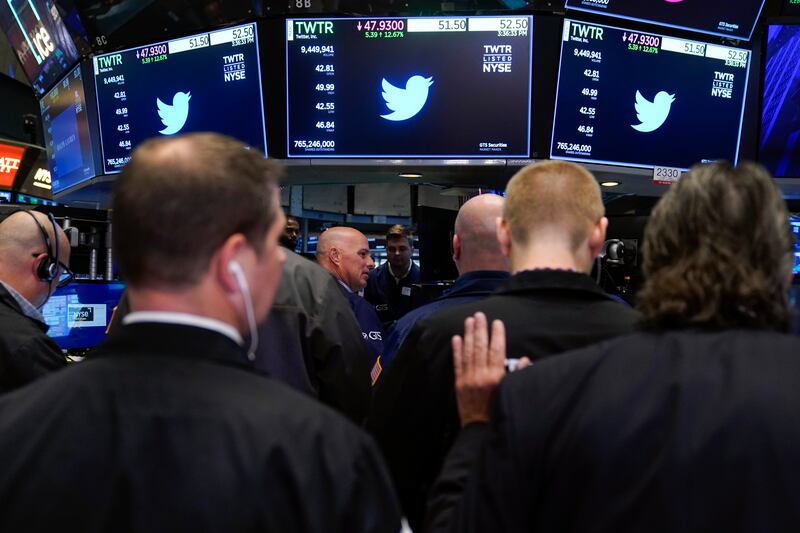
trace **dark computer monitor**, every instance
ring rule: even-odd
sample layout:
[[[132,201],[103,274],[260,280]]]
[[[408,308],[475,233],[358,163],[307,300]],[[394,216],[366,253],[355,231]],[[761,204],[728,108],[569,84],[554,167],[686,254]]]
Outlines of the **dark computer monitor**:
[[[99,160],[99,141],[97,134],[96,104],[89,96],[91,92],[85,83],[92,81],[91,65],[87,63],[78,65],[40,100],[40,106],[49,166],[51,172],[52,192],[57,193],[94,177],[98,174]]]
[[[719,160],[737,161],[751,58],[750,50],[567,19],[564,23],[561,60],[551,151],[551,158],[649,168],[658,166],[686,169],[697,163]]]
[[[492,17],[469,16],[449,17],[290,19],[286,21],[288,156],[305,158],[362,157],[461,157],[469,158],[528,157],[530,150],[530,125],[533,17],[525,15],[505,15]]]
[[[103,341],[114,310],[117,305],[124,290],[124,283],[116,281],[76,281],[65,287],[56,290],[42,309],[45,321],[50,327],[48,334],[63,349],[83,349],[95,347]]]

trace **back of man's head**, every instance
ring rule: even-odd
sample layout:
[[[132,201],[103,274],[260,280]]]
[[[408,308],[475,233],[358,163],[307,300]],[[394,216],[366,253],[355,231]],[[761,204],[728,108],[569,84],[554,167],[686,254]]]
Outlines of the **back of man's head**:
[[[279,167],[256,150],[249,149],[236,140],[218,134],[203,133],[147,141],[137,148],[132,159],[115,183],[113,203],[114,253],[122,274],[133,288],[178,290],[195,285],[207,270],[213,255],[231,235],[241,233],[258,253],[262,250],[265,235],[278,214],[273,198]]]
[[[508,271],[508,259],[501,253],[500,246],[497,236],[497,220],[502,217],[504,202],[504,197],[494,194],[482,194],[469,200],[461,207],[455,220],[453,244],[453,258],[460,274],[476,271]]]
[[[747,327],[785,330],[789,321],[787,291],[792,275],[794,238],[788,221],[788,212],[780,191],[766,169],[753,163],[743,163],[734,169],[727,161],[695,167],[665,194],[656,206],[646,228],[643,253],[646,282],[638,297],[638,306],[649,324],[660,327],[706,326],[716,328]]]
[[[545,161],[530,165],[517,172],[508,183],[503,217],[509,227],[513,244],[525,248],[542,235],[561,240],[574,251],[585,242],[593,228],[605,215],[599,186],[592,174],[579,165],[562,161]]]

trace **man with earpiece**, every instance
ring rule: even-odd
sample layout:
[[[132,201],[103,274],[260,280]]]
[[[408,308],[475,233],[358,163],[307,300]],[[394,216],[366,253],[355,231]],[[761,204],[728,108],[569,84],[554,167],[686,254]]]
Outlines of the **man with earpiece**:
[[[113,187],[114,256],[127,286],[130,312],[92,358],[0,398],[0,531],[125,531],[136,533],[165,531],[334,532],[395,533],[401,529],[398,505],[380,454],[368,435],[339,414],[255,369],[253,361],[258,343],[271,346],[271,338],[258,339],[257,328],[270,311],[286,254],[277,242],[286,222],[280,209],[276,181],[280,166],[229,137],[207,133],[154,139],[140,145]]]
[[[57,344],[46,335],[48,328],[39,310],[58,286],[63,286],[71,280],[71,274],[68,268],[70,249],[67,237],[52,217],[38,212],[21,210],[10,214],[0,224],[0,394],[16,389],[44,375],[62,368],[67,364]]]

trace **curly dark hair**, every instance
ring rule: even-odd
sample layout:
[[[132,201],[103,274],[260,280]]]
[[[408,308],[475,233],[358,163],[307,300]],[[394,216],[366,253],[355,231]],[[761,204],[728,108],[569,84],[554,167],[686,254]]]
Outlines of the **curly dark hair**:
[[[646,228],[643,248],[645,284],[639,295],[638,306],[643,313],[645,326],[660,328],[703,327],[720,329],[742,327],[786,331],[789,323],[787,292],[792,276],[794,238],[788,220],[788,211],[779,189],[766,169],[756,163],[743,163],[735,168],[726,161],[696,166],[664,195],[655,208]]]

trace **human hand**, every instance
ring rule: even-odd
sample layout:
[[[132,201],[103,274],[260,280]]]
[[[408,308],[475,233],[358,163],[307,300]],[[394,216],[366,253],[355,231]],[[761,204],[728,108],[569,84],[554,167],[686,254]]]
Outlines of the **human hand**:
[[[492,322],[491,342],[489,338],[486,316],[480,312],[465,320],[465,328],[464,337],[454,336],[452,342],[456,392],[459,415],[462,427],[474,422],[488,422],[490,418],[492,396],[495,389],[505,374],[506,339],[504,325],[499,319]]]

